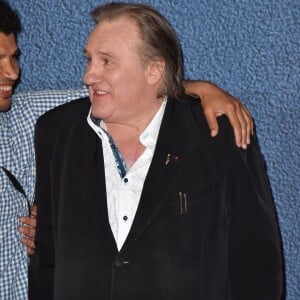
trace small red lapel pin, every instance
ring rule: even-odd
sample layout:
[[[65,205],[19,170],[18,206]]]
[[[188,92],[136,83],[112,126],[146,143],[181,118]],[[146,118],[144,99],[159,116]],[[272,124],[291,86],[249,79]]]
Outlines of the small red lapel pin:
[[[167,165],[171,163],[172,162],[178,162],[180,158],[178,155],[173,155],[168,153],[165,161],[165,165]]]

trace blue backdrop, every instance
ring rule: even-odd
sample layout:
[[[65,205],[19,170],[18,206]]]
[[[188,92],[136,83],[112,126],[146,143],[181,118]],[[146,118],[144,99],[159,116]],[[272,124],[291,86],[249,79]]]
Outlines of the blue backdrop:
[[[300,275],[299,198],[300,194],[299,183],[300,168],[299,147],[300,136],[298,126],[300,118],[299,95],[300,80],[299,76],[300,62],[300,0],[294,0],[201,0],[153,0],[144,2],[156,7],[168,18],[175,28],[181,40],[185,61],[185,77],[189,79],[204,79],[213,81],[243,101],[251,111],[256,121],[261,148],[265,158],[277,208],[282,235],[286,267],[287,287],[287,300],[300,300]],[[8,2],[19,12],[23,26],[23,31],[19,37],[19,44],[22,53],[21,57],[22,79],[17,91],[80,87],[85,65],[83,47],[93,23],[88,14],[93,7],[104,2],[99,0],[9,0]]]

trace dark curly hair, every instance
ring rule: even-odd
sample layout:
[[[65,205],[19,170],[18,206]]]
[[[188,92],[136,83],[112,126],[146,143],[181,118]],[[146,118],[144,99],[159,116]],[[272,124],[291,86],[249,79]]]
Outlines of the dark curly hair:
[[[17,14],[9,5],[6,1],[2,0],[0,0],[0,32],[2,32],[6,34],[7,35],[12,33],[16,36],[21,30],[21,25],[20,20]]]

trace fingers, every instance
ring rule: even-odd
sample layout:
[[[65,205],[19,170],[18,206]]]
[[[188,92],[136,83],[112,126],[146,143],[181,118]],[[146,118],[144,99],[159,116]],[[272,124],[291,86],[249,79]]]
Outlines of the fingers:
[[[27,252],[30,255],[34,254],[35,250],[35,245],[34,241],[36,232],[36,223],[37,209],[36,205],[32,205],[30,209],[30,217],[26,216],[19,218],[23,225],[19,226],[18,231],[23,234],[23,237],[21,238],[21,242],[26,246]]]
[[[28,255],[30,255],[34,254],[35,250],[35,244],[34,242],[36,230],[35,231],[35,226],[20,226],[18,229],[19,232],[23,234],[23,236],[21,239],[21,241],[26,247]],[[28,217],[24,217],[22,218],[31,219]],[[31,222],[27,222],[28,225]]]
[[[235,142],[237,146],[238,147],[242,147],[243,143],[243,138],[242,140],[243,134],[243,128],[241,120],[242,119],[238,112],[235,101],[234,103],[228,103],[226,106],[226,108],[225,113],[228,118],[230,123],[233,128],[233,130],[235,138]]]
[[[247,147],[250,143],[251,136],[253,133],[254,123],[253,125],[253,120],[250,113],[249,112],[238,99],[233,103],[231,103],[227,105],[226,112],[225,112],[233,128],[235,137],[236,145],[244,149],[247,149]]]
[[[33,204],[30,209],[30,216],[36,218],[37,214],[37,206],[34,204]]]
[[[242,104],[239,100],[238,100],[236,104],[236,112],[241,125],[242,140],[241,141],[243,150],[244,148],[245,150],[250,143],[252,133],[254,129],[253,120],[250,113],[249,112]]]
[[[27,219],[31,219],[28,217],[22,217],[21,220],[24,225],[21,225],[18,229],[19,232],[26,236],[31,237],[29,238],[34,238],[35,236],[36,219],[28,221],[23,222],[22,220],[26,218]],[[33,225],[30,225],[31,224]]]
[[[23,236],[21,239],[21,241],[26,247],[28,255],[30,255],[34,254],[35,250],[35,245],[34,241],[35,237],[35,226],[33,227],[20,226],[18,229],[19,232],[23,234]],[[29,217],[24,217],[20,219],[26,218],[29,219]]]
[[[21,221],[23,225],[20,227],[25,229],[24,230],[27,228],[36,227],[36,218],[34,217],[21,217],[20,220]]]
[[[242,112],[247,124],[247,140],[249,145],[250,143],[251,135],[253,135],[254,131],[254,122],[252,117],[250,113],[247,109],[247,108],[243,106],[241,107],[242,111]]]
[[[206,85],[205,93],[202,93],[201,99],[201,103],[210,131],[212,137],[217,136],[219,129],[217,119],[216,117],[225,114],[228,118],[233,129],[235,140],[236,145],[241,148],[246,149],[248,144],[250,144],[251,135],[253,132],[254,124],[250,113],[249,112],[240,101],[221,89],[211,84]]]
[[[240,147],[243,149],[247,149],[248,142],[247,139],[247,123],[242,112],[241,107],[242,107],[240,101],[237,101],[235,104],[235,112],[240,125],[239,142]]]
[[[34,239],[27,237],[26,238],[25,236],[21,238],[21,242],[26,246],[27,252],[29,255],[33,255],[35,251],[35,246]]]
[[[214,137],[218,134],[219,129],[218,124],[215,113],[212,109],[207,108],[207,109],[204,110],[204,114],[206,118],[208,125],[208,126],[210,130],[211,136]]]
[[[233,129],[235,140],[236,145],[241,148],[246,149],[248,144],[250,144],[250,138],[253,131],[253,121],[251,116],[247,109],[245,108],[239,100],[235,100],[235,102],[226,103],[226,108],[224,112],[228,118]],[[211,108],[204,109],[204,114],[206,118],[212,137],[217,136],[219,129],[218,124],[216,116],[217,116],[216,112]],[[219,115],[223,114],[223,112],[219,112]]]

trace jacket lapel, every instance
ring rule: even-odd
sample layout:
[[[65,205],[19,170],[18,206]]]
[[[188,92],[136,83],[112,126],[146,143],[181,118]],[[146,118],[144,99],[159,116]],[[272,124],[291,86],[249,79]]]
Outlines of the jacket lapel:
[[[82,179],[81,198],[88,202],[88,210],[87,214],[94,225],[91,230],[95,231],[95,239],[100,242],[100,238],[106,241],[103,246],[107,247],[109,251],[116,252],[117,250],[116,244],[110,227],[107,210],[107,203],[105,179],[103,155],[101,141],[97,135],[93,131],[86,123],[86,132],[78,136],[85,136],[85,140],[81,140],[82,146],[82,153],[80,156],[81,160],[79,162],[83,177]]]
[[[162,122],[157,142],[156,148],[144,185],[136,215],[128,236],[121,250],[122,251],[129,247],[144,231],[151,223],[155,216],[160,210],[169,193],[174,187],[177,181],[178,176],[176,175],[180,172],[181,161],[186,153],[186,139],[184,125],[176,119],[177,113],[172,101],[169,99]]]

